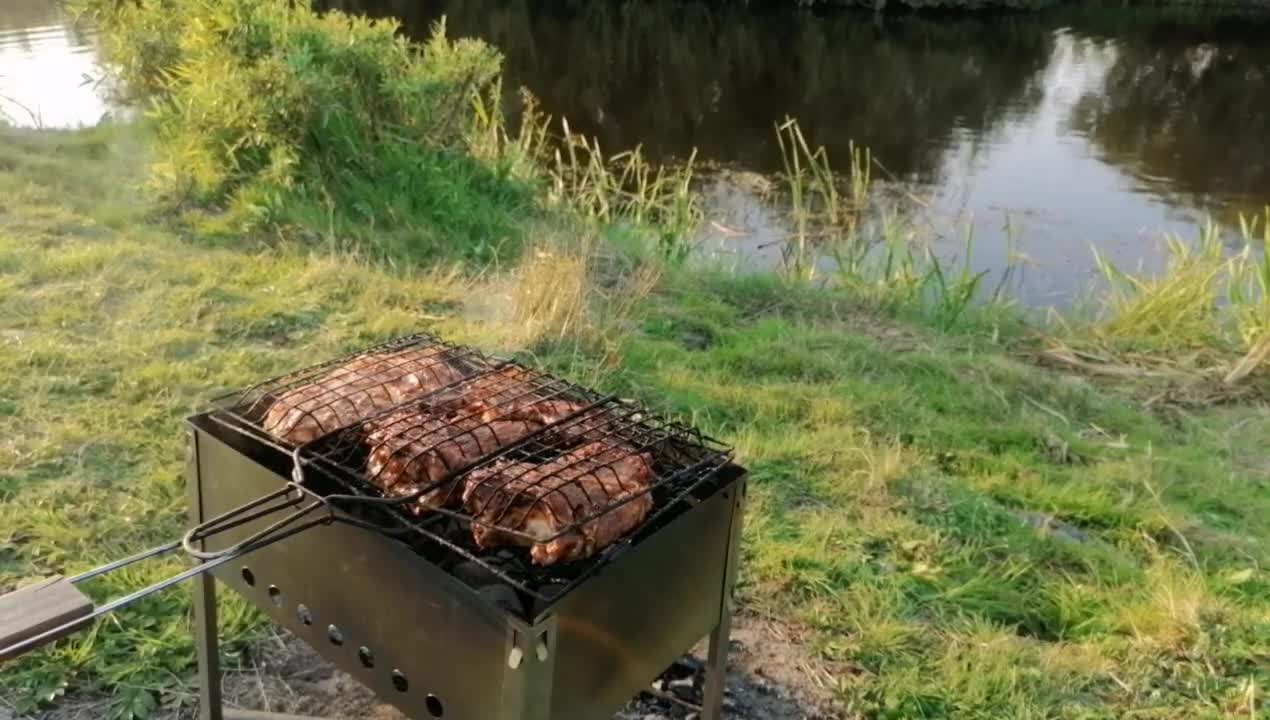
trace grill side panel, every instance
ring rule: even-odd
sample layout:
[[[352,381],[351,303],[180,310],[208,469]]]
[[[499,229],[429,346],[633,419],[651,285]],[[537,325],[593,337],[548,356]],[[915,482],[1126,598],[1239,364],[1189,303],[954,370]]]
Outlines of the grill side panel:
[[[453,720],[511,720],[523,701],[518,687],[507,678],[507,658],[517,622],[487,604],[470,589],[420,559],[405,546],[369,531],[338,524],[313,528],[213,571],[217,579],[242,595],[338,666],[411,718],[432,718],[439,703],[445,718]],[[197,474],[189,481],[201,484],[203,519],[223,513],[282,486],[286,480],[197,428]],[[207,550],[217,550],[244,538],[259,526],[252,525],[228,532],[207,543]]]
[[[561,601],[552,614],[557,625],[554,680],[551,720],[590,720],[611,716],[681,655],[712,631],[719,621],[726,587],[726,571],[733,521],[740,508],[741,471],[729,465],[721,472],[737,474],[732,482],[646,540],[633,547]]]

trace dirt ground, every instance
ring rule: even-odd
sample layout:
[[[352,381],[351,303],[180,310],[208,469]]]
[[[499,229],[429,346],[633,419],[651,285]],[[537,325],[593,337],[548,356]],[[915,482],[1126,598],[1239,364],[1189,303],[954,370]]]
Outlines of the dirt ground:
[[[801,632],[785,623],[742,614],[734,620],[724,715],[730,720],[834,720],[844,717],[833,710],[831,687],[834,669],[812,659],[801,642]],[[226,669],[222,685],[226,707],[287,713],[342,720],[408,720],[348,675],[334,668],[304,642],[280,629],[236,668]],[[614,720],[695,720],[698,716],[692,692],[685,692],[682,677],[680,683],[656,682],[615,716]],[[39,716],[14,717],[0,702],[0,720],[96,720],[110,716],[107,700],[100,698],[74,698]],[[153,720],[193,720],[198,712],[192,697],[170,698]],[[705,656],[704,642],[675,667],[700,669]],[[678,683],[679,693],[671,692]],[[696,684],[700,690],[700,672]]]
[[[839,717],[832,712],[828,685],[830,670],[811,661],[799,642],[799,633],[779,623],[742,615],[734,624],[725,717],[748,720],[826,720]],[[224,687],[226,703],[234,707],[353,720],[407,720],[342,671],[337,671],[304,643],[290,635],[280,634],[262,647],[251,668],[226,673]],[[696,711],[689,703],[667,699],[674,693],[651,691],[634,700],[614,720],[690,720]],[[704,645],[694,650],[693,657],[704,660]]]

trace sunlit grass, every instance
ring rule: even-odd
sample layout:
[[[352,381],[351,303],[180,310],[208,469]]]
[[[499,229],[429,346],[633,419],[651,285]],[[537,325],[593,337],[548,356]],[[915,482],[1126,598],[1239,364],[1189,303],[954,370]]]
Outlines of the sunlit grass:
[[[1156,277],[1135,275],[1124,271],[1094,252],[1098,266],[1110,287],[1105,297],[1106,315],[1096,326],[1096,331],[1112,342],[1153,342],[1164,348],[1184,348],[1207,347],[1224,340],[1219,319],[1219,300],[1223,286],[1237,268],[1226,256],[1220,228],[1210,222],[1195,243],[1172,237],[1166,239],[1168,268]]]
[[[1049,340],[1046,357],[1086,373],[1166,386],[1166,390],[1155,389],[1156,397],[1175,396],[1186,404],[1205,404],[1252,396],[1270,397],[1270,373],[1266,373],[1270,352],[1270,260],[1266,253],[1268,210],[1265,218],[1242,218],[1240,230],[1241,247],[1231,251],[1227,231],[1210,221],[1193,241],[1175,237],[1166,238],[1167,268],[1159,274],[1130,273],[1101,258],[1097,261],[1108,286],[1101,296],[1098,311],[1092,319],[1056,317],[1058,331]]]
[[[389,337],[433,327],[456,339],[487,344],[499,326],[464,320],[459,313],[472,282],[440,270],[406,275],[375,268],[354,257],[208,247],[188,242],[146,220],[150,206],[137,197],[141,160],[129,151],[135,128],[37,135],[18,131],[5,137],[0,185],[5,199],[0,245],[0,590],[47,575],[75,573],[173,538],[186,523],[181,420],[215,396],[268,376]],[[113,694],[121,708],[143,694],[181,689],[187,681],[193,651],[186,595],[178,590],[160,595],[48,652],[5,666],[0,683],[0,696],[23,713],[66,690]],[[86,589],[98,601],[135,590],[183,567],[180,560],[169,558],[92,582]],[[224,628],[231,653],[239,652],[261,621],[241,600],[226,595]]]
[[[966,339],[896,332],[878,316],[832,312],[832,297],[850,308],[850,293],[806,289],[798,283],[690,276],[672,284],[625,353],[629,383],[693,416],[715,435],[732,439],[753,476],[742,587],[747,608],[780,617],[795,617],[818,630],[817,651],[827,660],[847,664],[837,681],[845,707],[866,717],[1053,717],[1116,716],[1152,694],[1160,716],[1182,718],[1246,695],[1249,682],[1264,683],[1266,603],[1256,599],[1266,586],[1267,488],[1247,462],[1264,454],[1223,448],[1227,431],[1251,441],[1270,429],[1264,409],[1233,409],[1171,423],[1104,393],[1090,383],[1045,372]],[[1191,641],[1182,655],[1161,656],[1162,648],[1178,648],[1179,632]]]
[[[752,478],[740,591],[744,608],[809,628],[808,651],[835,669],[829,682],[846,710],[868,717],[1109,717],[1146,705],[1163,717],[1193,717],[1217,709],[1260,708],[1270,612],[1270,492],[1265,485],[1270,415],[1258,407],[1221,408],[1167,420],[1080,379],[1041,370],[976,334],[939,334],[899,322],[850,287],[818,289],[793,278],[742,278],[671,265],[622,250],[590,223],[527,226],[525,260],[474,275],[460,267],[394,268],[353,255],[284,247],[211,246],[155,223],[137,189],[141,175],[132,128],[16,136],[3,145],[6,215],[0,227],[0,541],[0,590],[55,572],[74,572],[169,538],[185,523],[180,419],[218,393],[394,335],[426,329],[504,352],[517,352],[587,383],[662,407],[735,445]],[[170,593],[51,650],[5,668],[2,697],[29,709],[60,690],[113,694],[121,704],[156,691],[179,699],[192,663],[187,600]],[[230,651],[246,652],[260,620],[240,601],[226,595]],[[93,585],[96,598],[126,592],[180,566],[175,560]]]

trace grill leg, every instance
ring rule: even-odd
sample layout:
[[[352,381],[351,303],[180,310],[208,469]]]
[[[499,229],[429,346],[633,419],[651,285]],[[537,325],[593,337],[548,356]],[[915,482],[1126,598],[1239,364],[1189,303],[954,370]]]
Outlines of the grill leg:
[[[211,575],[205,574],[197,577],[194,582],[194,604],[195,636],[199,683],[200,720],[223,720],[220,678],[219,649],[215,581]]]
[[[702,710],[702,720],[722,720],[722,707],[727,667],[727,654],[729,650],[731,615],[725,614],[710,635],[706,668],[706,674]]]
[[[702,710],[702,720],[723,720],[722,707],[727,671],[727,657],[730,645],[730,632],[733,608],[733,593],[739,556],[739,546],[741,534],[747,480],[743,478],[736,486],[728,552],[718,623],[710,635],[706,668],[706,674]]]

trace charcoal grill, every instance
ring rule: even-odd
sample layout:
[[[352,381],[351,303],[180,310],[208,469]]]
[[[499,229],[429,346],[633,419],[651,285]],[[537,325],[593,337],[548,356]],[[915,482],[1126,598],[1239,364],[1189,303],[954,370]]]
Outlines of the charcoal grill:
[[[203,719],[282,717],[223,709],[219,689],[216,581],[236,591],[408,717],[462,720],[597,720],[610,717],[701,638],[709,636],[702,718],[719,719],[746,475],[718,442],[615,397],[602,395],[550,375],[424,335],[407,338],[255,386],[188,420],[188,472],[192,530],[181,543],[201,564],[157,587],[194,577],[194,604],[202,715]],[[458,477],[501,463],[541,463],[559,455],[570,441],[614,441],[653,458],[652,511],[632,534],[585,559],[538,568],[523,549],[481,548],[472,538],[471,525],[487,523],[504,533],[499,514],[467,514],[451,507],[415,512],[411,503]],[[485,379],[497,384],[488,405],[513,404],[527,398],[557,401],[570,411],[510,443],[447,469],[446,479],[396,498],[368,480],[365,442],[368,422],[405,408],[434,406],[468,383]],[[267,433],[266,411],[286,392],[362,356],[422,350],[460,371],[460,379],[401,402],[383,403],[369,417],[338,427],[322,427],[315,439],[294,446]],[[61,626],[25,640],[24,649],[84,625],[81,613]],[[108,567],[151,556],[171,544]],[[575,527],[595,519],[574,517]],[[348,392],[366,392],[354,383]]]

